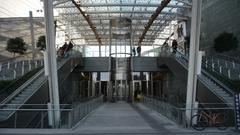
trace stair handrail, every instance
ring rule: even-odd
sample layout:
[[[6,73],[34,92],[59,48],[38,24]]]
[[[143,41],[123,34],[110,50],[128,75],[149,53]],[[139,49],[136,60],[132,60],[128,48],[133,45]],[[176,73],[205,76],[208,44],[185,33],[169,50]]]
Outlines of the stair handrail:
[[[14,92],[17,88],[23,84],[39,71],[43,68],[41,67],[37,67],[39,68],[34,69],[23,76],[19,78],[18,78],[13,81],[3,89],[1,90],[0,91],[0,95],[3,94],[1,95],[5,97],[5,98],[10,95],[13,93],[11,92]],[[2,101],[1,99],[0,103]],[[27,74],[27,78],[26,76]]]
[[[213,81],[221,85],[217,85],[219,86],[225,90],[228,90],[226,92],[229,94],[233,95],[232,96],[236,93],[233,91],[227,86],[223,83],[217,79],[206,70],[207,69],[209,69],[203,66],[202,67],[202,73],[207,77]],[[220,76],[218,72],[213,72],[216,74]],[[207,63],[208,67],[212,67],[210,66],[212,65],[208,64]],[[202,65],[206,65],[206,63],[202,63]]]
[[[214,82],[215,82],[215,84],[222,88],[223,88],[223,90],[229,94],[231,94],[233,97],[234,93],[228,86],[227,86],[218,80],[204,69],[203,67],[201,70],[201,73],[210,79]],[[182,58],[188,62],[188,58],[183,54],[177,50],[176,49],[176,54],[180,55],[182,57],[174,57],[177,58]],[[181,63],[181,61],[177,60],[177,61]],[[182,64],[184,64],[183,62]]]
[[[240,60],[236,58],[229,56],[221,54],[217,54],[212,56],[218,58],[225,60],[229,62],[233,62],[234,61],[236,63],[240,64]]]
[[[22,85],[14,91],[14,92],[1,102],[1,105],[8,103],[8,102],[21,92],[22,92],[23,89],[27,87],[30,83],[36,79],[41,75],[43,74],[44,70],[42,69],[32,77]]]
[[[26,87],[33,81],[38,77],[43,74],[44,70],[45,69],[42,69],[38,72],[32,77],[22,85],[18,88],[10,95],[6,98],[0,103],[0,106],[7,103],[13,98],[21,92],[22,92],[22,90]],[[73,56],[69,57],[65,60],[64,61],[59,63],[58,69],[63,65],[64,65],[65,62],[71,58],[73,58],[71,57]]]
[[[231,94],[232,97],[235,93],[227,86],[217,79],[210,74],[204,69],[203,68],[201,72],[207,77],[216,83],[217,83],[218,86],[222,88],[223,88],[223,90],[229,94]]]

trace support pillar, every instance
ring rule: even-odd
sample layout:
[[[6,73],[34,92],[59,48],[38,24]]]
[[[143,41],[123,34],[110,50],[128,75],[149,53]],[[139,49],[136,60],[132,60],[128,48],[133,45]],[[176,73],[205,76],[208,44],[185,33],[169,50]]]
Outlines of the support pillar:
[[[196,97],[196,93],[197,75],[197,70],[198,56],[199,46],[200,30],[201,18],[201,14],[202,0],[193,0],[192,3],[192,10],[191,29],[190,50],[189,58],[188,73],[187,91],[186,102],[186,113],[185,111],[187,126],[189,126],[190,125],[191,117],[193,114],[193,110]]]
[[[112,25],[110,20],[109,23],[109,65],[108,69],[109,73],[109,79],[107,91],[107,97],[108,101],[111,101],[112,95],[112,81],[111,83],[112,79],[111,80],[112,76],[111,78],[112,74],[112,68],[111,64],[112,64],[111,58],[111,54],[112,50],[111,51],[112,43]]]
[[[35,44],[34,35],[34,31],[33,18],[32,11],[29,11],[29,15],[30,29],[31,37],[32,51],[32,58],[34,61],[35,57]]]
[[[57,70],[56,55],[55,41],[54,30],[54,26],[53,7],[53,1],[51,0],[44,0],[44,15],[45,21],[46,39],[46,52],[48,56],[47,60],[48,68],[48,72],[49,92],[50,102],[53,106],[53,111],[54,109],[53,116],[53,125],[55,128],[59,127],[60,121],[60,111],[59,98],[58,79]]]

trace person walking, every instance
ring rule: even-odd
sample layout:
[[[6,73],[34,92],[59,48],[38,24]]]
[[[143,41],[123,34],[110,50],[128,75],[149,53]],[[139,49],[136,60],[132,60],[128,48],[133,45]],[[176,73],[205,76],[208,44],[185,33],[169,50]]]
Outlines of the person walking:
[[[176,54],[178,44],[176,40],[174,39],[172,42],[172,49],[173,49],[172,53],[175,54]]]
[[[132,51],[133,53],[134,58],[136,56],[136,52],[135,47],[133,47]]]
[[[141,48],[140,44],[137,48],[137,52],[139,57],[141,56]]]

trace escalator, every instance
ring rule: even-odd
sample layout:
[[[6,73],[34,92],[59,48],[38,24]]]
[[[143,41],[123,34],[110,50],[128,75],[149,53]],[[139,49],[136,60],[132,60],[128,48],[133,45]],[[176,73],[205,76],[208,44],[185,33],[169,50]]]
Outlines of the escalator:
[[[13,117],[13,115],[16,111],[16,110],[21,108],[25,103],[34,103],[31,101],[38,100],[38,105],[40,101],[43,105],[48,99],[48,92],[47,87],[48,83],[47,82],[47,78],[44,74],[44,69],[42,69],[39,71],[34,75],[30,78],[23,84],[19,87],[10,95],[1,102],[0,110],[0,119],[1,123],[8,120],[9,118]],[[80,53],[76,53],[69,57],[62,59],[57,60],[59,83],[61,83],[65,80],[75,67],[81,63],[81,57]],[[37,97],[39,99],[33,99]]]
[[[201,72],[201,75],[198,75],[198,81],[199,85],[203,85],[215,95],[219,100],[225,104],[230,107],[233,107],[234,103],[234,99],[233,98],[234,92],[224,84],[220,81],[207,72],[207,70],[203,68]],[[162,56],[158,58],[158,66],[162,66],[165,65],[175,74],[178,79],[182,81],[182,83],[179,83],[180,87],[184,89],[185,88],[186,90],[187,86],[187,82],[188,66],[188,58],[179,52],[178,51],[175,55],[171,54],[173,55],[170,54],[166,56]]]

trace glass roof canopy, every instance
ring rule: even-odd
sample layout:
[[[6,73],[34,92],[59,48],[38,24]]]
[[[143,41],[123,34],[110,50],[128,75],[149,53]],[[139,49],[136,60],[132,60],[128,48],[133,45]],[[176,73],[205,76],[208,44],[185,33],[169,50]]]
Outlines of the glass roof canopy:
[[[116,18],[128,18],[132,20],[133,39],[135,47],[138,43],[150,18],[155,14],[156,10],[161,4],[162,0],[72,0],[54,0],[54,7],[59,13],[58,19],[61,24],[59,27],[63,26],[65,29],[65,31],[72,40],[79,41],[84,41],[84,45],[99,45],[99,39],[102,45],[109,45],[109,20]],[[167,5],[161,12],[153,22],[150,27],[143,39],[140,45],[144,46],[153,45],[155,42],[155,40],[165,40],[172,33],[164,31],[166,28],[170,29],[173,21],[187,20],[189,18],[184,13],[191,8],[191,0],[171,0]],[[83,12],[82,15],[79,10],[73,3],[74,1]],[[87,17],[90,20],[91,28],[86,19]],[[94,33],[93,28],[95,31]],[[124,29],[121,30],[124,31]]]

